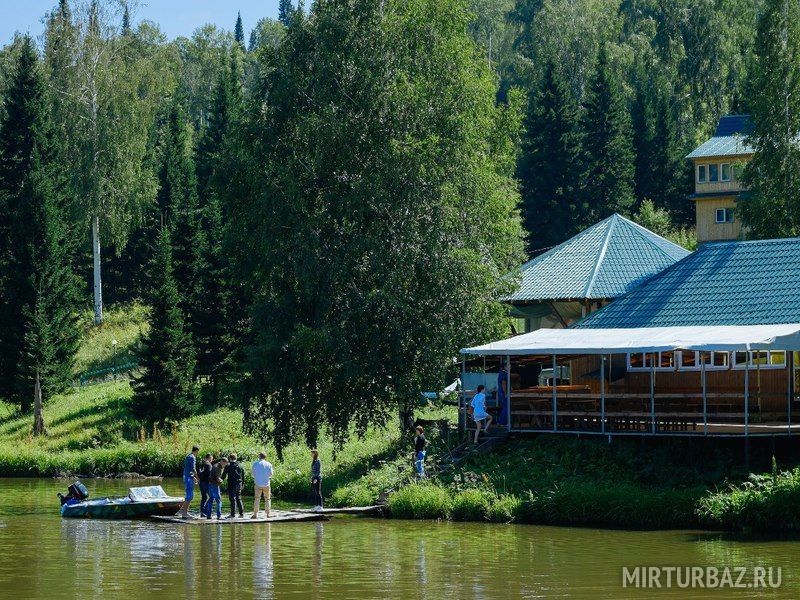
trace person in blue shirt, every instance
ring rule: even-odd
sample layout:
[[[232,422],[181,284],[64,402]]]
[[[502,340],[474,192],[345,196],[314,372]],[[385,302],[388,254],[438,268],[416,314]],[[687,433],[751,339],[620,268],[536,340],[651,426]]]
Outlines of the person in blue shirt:
[[[506,426],[508,425],[508,408],[507,404],[508,400],[508,388],[509,368],[506,362],[504,360],[498,373],[497,386],[497,398],[499,407],[498,424]]]
[[[199,453],[199,447],[193,446],[190,454],[187,455],[184,461],[183,477],[185,488],[185,499],[181,509],[181,518],[185,519],[189,517],[188,512],[193,497],[195,484],[198,482],[197,469],[197,457]]]
[[[470,405],[473,418],[476,424],[476,429],[473,443],[477,444],[482,425],[487,431],[492,422],[492,418],[486,409],[486,397],[484,385],[478,385],[476,392],[472,400]]]

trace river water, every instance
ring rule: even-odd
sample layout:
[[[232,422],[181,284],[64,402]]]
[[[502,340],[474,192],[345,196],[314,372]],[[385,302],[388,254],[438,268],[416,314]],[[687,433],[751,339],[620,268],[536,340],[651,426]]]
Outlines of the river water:
[[[64,481],[25,479],[0,479],[0,598],[31,599],[76,598],[126,599],[241,598],[439,599],[572,597],[587,598],[653,597],[720,598],[725,596],[787,598],[800,598],[800,542],[788,540],[737,541],[711,532],[644,532],[509,525],[445,523],[338,517],[326,522],[191,526],[143,521],[61,520],[55,494],[66,486]],[[777,567],[781,568],[780,587],[760,590],[687,588],[651,589],[623,588],[623,568],[688,566],[730,568],[734,584],[741,568],[748,568],[739,584],[753,582],[753,567],[772,568],[772,584],[777,583]],[[87,486],[94,497],[126,493],[129,482],[87,480]],[[179,494],[180,484],[177,479],[162,482],[168,493]],[[665,586],[666,570],[659,581]]]

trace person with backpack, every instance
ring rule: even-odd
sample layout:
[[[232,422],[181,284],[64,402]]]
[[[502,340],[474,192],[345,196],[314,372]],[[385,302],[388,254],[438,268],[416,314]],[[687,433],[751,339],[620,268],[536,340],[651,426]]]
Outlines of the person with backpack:
[[[230,510],[230,518],[235,518],[237,510],[240,518],[244,518],[241,494],[244,483],[244,468],[239,464],[236,453],[231,453],[228,458],[228,464],[225,470],[224,476],[227,480],[229,501],[231,505]]]
[[[225,457],[221,457],[219,461],[213,465],[209,477],[208,491],[209,497],[205,515],[210,521],[212,509],[216,502],[216,510],[217,520],[221,519],[222,510],[221,493],[220,491],[228,461]]]

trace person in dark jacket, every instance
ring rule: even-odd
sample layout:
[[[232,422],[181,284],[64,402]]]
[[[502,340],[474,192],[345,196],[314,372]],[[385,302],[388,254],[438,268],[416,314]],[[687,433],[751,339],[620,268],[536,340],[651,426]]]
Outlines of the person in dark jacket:
[[[201,494],[201,501],[200,508],[201,516],[206,516],[210,518],[209,493],[209,479],[212,467],[213,457],[210,453],[205,455],[204,459],[200,463],[197,468],[197,472]]]
[[[322,476],[318,450],[314,449],[310,451],[312,455],[311,473],[312,501],[316,512],[323,512],[323,501],[321,493],[321,486]]]
[[[244,482],[244,471],[242,467],[238,462],[237,455],[232,453],[228,458],[228,466],[226,467],[224,476],[227,480],[229,500],[231,505],[230,510],[230,518],[234,518],[238,509],[240,519],[244,517],[243,512],[243,506],[241,498],[241,494]]]
[[[213,465],[209,477],[209,484],[208,488],[209,498],[207,507],[206,518],[211,520],[211,514],[214,503],[216,502],[216,510],[217,520],[221,519],[222,507],[220,490],[228,462],[226,458],[222,457],[217,463]]]

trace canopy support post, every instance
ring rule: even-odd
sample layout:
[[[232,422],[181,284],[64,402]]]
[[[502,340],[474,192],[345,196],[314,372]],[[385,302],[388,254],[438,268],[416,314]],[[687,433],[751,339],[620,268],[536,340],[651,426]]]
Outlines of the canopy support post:
[[[552,404],[553,404],[553,431],[556,432],[558,431],[557,424],[557,379],[556,375],[557,371],[557,363],[556,356],[554,353],[552,357],[553,379]]]
[[[605,371],[606,357],[604,353],[601,357],[600,382],[601,402],[601,431],[604,435],[605,431]]]
[[[461,374],[459,396],[459,430],[463,433],[467,433],[466,395],[466,389],[464,384],[466,369],[466,355],[462,353],[461,368]]]
[[[794,393],[795,370],[794,351],[787,351],[786,354],[788,378],[787,387],[787,421],[788,433],[790,436],[792,432],[791,419],[792,400]]]
[[[654,352],[651,355],[650,387],[651,429],[652,434],[656,434],[655,407],[654,387],[655,385],[655,362],[657,354],[658,353]]]
[[[507,429],[510,434],[512,428],[511,405],[512,407],[511,398],[511,366],[510,355],[506,355],[506,375],[507,379],[506,390],[506,414],[508,422],[507,423]]]
[[[706,359],[705,355],[702,351],[700,354],[701,366],[702,393],[703,411],[703,426],[704,436],[708,436],[708,425],[707,402],[707,387],[706,364]]]
[[[749,433],[749,368],[750,358],[752,358],[752,353],[747,353],[748,359],[745,363],[744,384],[745,388],[744,393],[744,427],[745,437],[748,437]]]

